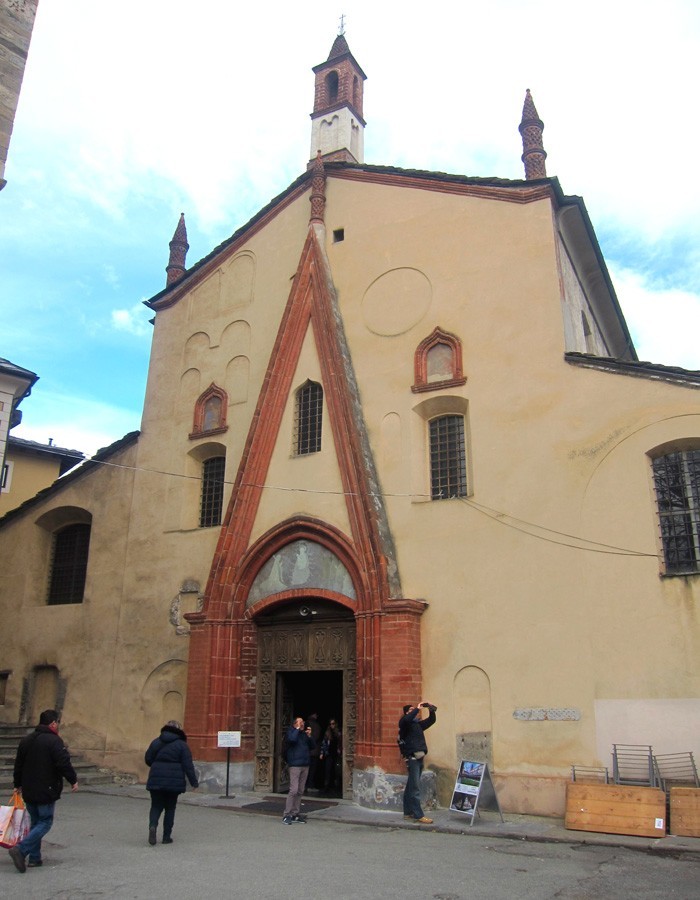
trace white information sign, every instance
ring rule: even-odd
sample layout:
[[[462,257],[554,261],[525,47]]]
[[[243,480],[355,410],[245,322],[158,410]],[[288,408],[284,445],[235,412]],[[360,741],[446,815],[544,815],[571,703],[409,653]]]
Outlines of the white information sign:
[[[220,748],[237,748],[241,746],[241,731],[218,731],[218,741],[217,746]]]

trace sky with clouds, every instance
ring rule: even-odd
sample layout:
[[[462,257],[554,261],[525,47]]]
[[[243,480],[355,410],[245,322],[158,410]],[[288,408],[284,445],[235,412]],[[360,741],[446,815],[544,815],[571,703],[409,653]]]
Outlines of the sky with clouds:
[[[700,53],[700,5],[697,1],[593,0],[581,5],[551,0],[495,0],[483,4],[347,1],[337,8],[304,0],[241,5],[215,0],[200,5],[175,0],[40,0],[0,201],[0,354],[41,377],[22,406],[24,421],[12,434],[90,453],[139,428],[150,346],[150,312],[142,303],[164,287],[169,244],[181,211],[186,212],[190,266],[231,234],[304,171],[310,152],[313,66],[326,59],[344,13],[347,42],[365,73],[365,162],[485,177],[522,178],[520,118],[526,87],[531,89],[544,129],[548,174],[558,177],[565,193],[583,195],[641,360],[700,370],[700,184],[695,176],[698,143],[697,60]]]

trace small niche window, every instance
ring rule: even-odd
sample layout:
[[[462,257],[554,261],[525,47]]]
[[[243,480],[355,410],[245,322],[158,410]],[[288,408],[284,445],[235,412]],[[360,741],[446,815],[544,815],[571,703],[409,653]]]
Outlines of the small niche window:
[[[654,458],[652,464],[661,538],[665,563],[666,574],[690,574],[700,572],[700,449],[673,452]]]
[[[212,383],[208,389],[199,397],[195,405],[193,429],[190,435],[191,438],[223,432],[227,429],[226,420],[228,398],[226,392]]]
[[[225,456],[215,456],[204,461],[202,467],[202,485],[200,507],[200,527],[221,526],[223,507],[225,465]]]
[[[446,415],[430,420],[429,427],[430,462],[431,497],[434,500],[450,499],[467,496],[466,453],[464,417],[459,415]]]
[[[54,532],[48,596],[48,605],[54,605],[82,603],[84,596],[91,528],[89,524],[79,523],[66,526]]]
[[[333,230],[333,243],[344,242],[344,228],[341,228]]]
[[[414,384],[411,389],[415,393],[462,385],[467,382],[463,370],[461,341],[454,335],[438,327],[420,343],[415,352],[414,361]]]
[[[323,390],[320,384],[309,380],[297,391],[296,400],[294,446],[296,455],[305,455],[321,451],[323,403]]]

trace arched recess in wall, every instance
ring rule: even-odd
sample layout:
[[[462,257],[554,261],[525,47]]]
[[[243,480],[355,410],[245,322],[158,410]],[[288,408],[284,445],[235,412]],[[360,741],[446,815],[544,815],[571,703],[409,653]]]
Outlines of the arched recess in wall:
[[[190,295],[189,302],[189,317],[191,321],[206,322],[219,313],[221,304],[221,270],[217,270],[208,277],[195,288]]]
[[[226,368],[225,383],[231,405],[247,402],[248,394],[250,362],[247,356],[237,356],[230,360]]]
[[[190,415],[197,398],[201,392],[201,374],[198,368],[189,368],[182,375],[180,381],[180,388],[179,409]]]
[[[238,254],[226,265],[221,269],[221,309],[227,309],[241,307],[249,304],[253,301],[256,264],[254,254],[246,251]]]
[[[203,368],[206,361],[206,354],[209,350],[211,346],[210,336],[206,333],[201,331],[195,333],[189,337],[184,346],[183,359],[183,370],[190,368]]]
[[[581,498],[579,533],[583,535],[595,535],[597,541],[647,554],[647,559],[639,558],[635,564],[636,573],[647,569],[647,578],[663,569],[663,550],[660,538],[658,512],[651,461],[653,457],[676,450],[686,450],[697,446],[700,433],[700,416],[693,410],[691,414],[668,415],[633,429],[611,434],[605,444],[579,447],[569,455],[590,459],[589,476]],[[639,610],[639,587],[628,578],[625,592],[631,605]]]
[[[251,339],[251,329],[249,324],[246,320],[239,319],[226,325],[221,334],[220,345],[222,349],[222,354],[224,358],[231,358],[237,355],[246,355],[250,353]]]
[[[168,691],[163,698],[162,720],[164,723],[172,720],[182,722],[184,715],[184,695],[179,691]]]
[[[141,693],[141,745],[145,747],[157,736],[165,722],[171,719],[183,722],[184,713],[184,699],[186,695],[187,677],[187,665],[184,660],[172,659],[159,665],[146,678]]]
[[[457,761],[462,759],[477,760],[484,760],[493,766],[492,749],[492,706],[490,680],[484,670],[475,666],[466,666],[457,672],[454,679],[453,695]]]
[[[58,668],[53,665],[37,665],[32,669],[26,684],[26,691],[27,699],[25,705],[26,713],[25,724],[34,725],[38,723],[41,712],[47,709],[54,709],[61,713],[65,699],[65,683],[60,679]]]
[[[338,139],[339,125],[339,118],[336,114],[329,119],[322,119],[320,125],[320,141],[322,153],[329,152],[336,148]]]

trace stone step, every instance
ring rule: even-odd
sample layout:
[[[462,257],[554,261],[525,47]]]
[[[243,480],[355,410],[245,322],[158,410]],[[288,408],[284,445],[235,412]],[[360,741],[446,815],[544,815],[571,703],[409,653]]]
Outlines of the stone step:
[[[0,723],[0,802],[11,795],[13,788],[13,771],[17,747],[21,739],[34,731],[33,727]],[[71,753],[71,761],[78,777],[79,785],[92,785],[117,783],[124,784],[134,784],[137,780],[133,775],[122,773],[117,773],[111,770],[94,765],[84,760],[80,753]]]

